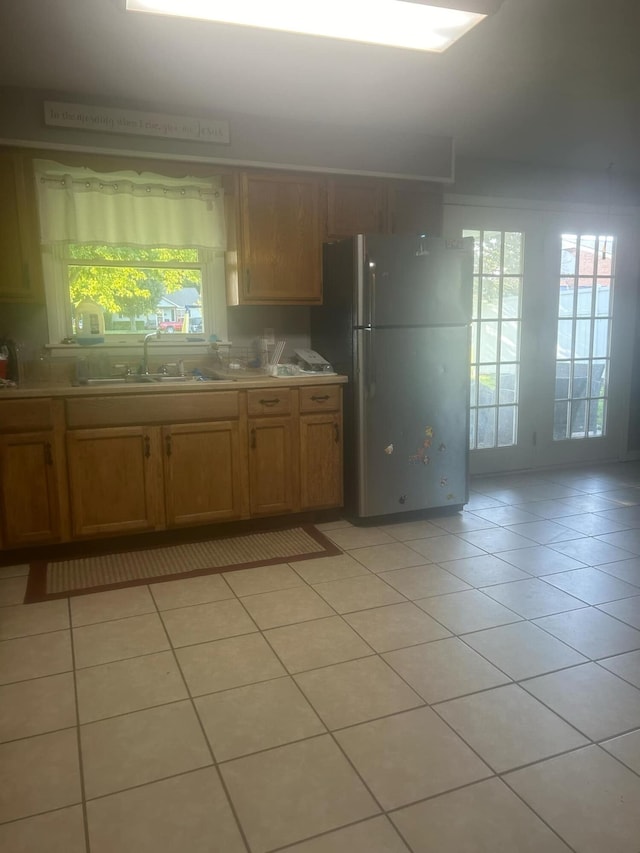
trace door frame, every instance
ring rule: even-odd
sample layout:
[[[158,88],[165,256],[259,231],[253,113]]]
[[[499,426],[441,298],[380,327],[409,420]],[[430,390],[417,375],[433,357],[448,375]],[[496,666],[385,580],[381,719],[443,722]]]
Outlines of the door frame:
[[[444,235],[452,239],[458,238],[464,228],[503,231],[522,231],[524,235],[524,267],[520,361],[521,376],[518,415],[518,444],[513,446],[469,451],[471,474],[485,474],[577,463],[629,458],[627,447],[630,401],[629,397],[640,270],[640,248],[636,245],[640,219],[637,208],[614,208],[568,204],[549,204],[529,200],[447,195],[445,199]],[[562,233],[589,233],[612,234],[617,238],[613,317],[611,333],[611,363],[607,436],[600,438],[560,441],[553,441],[553,404],[555,393],[555,365],[558,281],[560,276],[560,245]]]

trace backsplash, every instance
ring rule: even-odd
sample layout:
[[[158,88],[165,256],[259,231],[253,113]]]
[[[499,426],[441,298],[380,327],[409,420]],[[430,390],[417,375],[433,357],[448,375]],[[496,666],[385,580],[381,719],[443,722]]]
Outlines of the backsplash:
[[[58,384],[76,381],[78,376],[103,377],[137,371],[142,362],[143,352],[142,339],[128,345],[85,347],[47,346],[47,326],[46,309],[43,305],[3,304],[0,313],[0,336],[12,338],[18,346],[21,383]],[[234,348],[253,348],[257,338],[262,338],[266,330],[272,330],[275,341],[286,340],[286,345],[280,361],[286,362],[297,348],[309,347],[309,308],[302,306],[237,306],[227,310],[228,337]],[[199,345],[186,343],[164,336],[158,341],[153,341],[149,347],[150,364],[156,369],[165,364],[169,373],[179,373],[183,368],[186,374],[209,364],[212,359],[208,341]]]

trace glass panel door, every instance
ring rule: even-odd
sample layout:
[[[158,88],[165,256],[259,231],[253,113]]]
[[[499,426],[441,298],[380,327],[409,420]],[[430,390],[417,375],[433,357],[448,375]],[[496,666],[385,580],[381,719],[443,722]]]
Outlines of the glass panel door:
[[[563,234],[561,248],[558,311],[553,441],[590,439],[607,435],[608,394],[610,367],[610,353],[615,261],[615,239],[611,236]]]
[[[523,266],[524,238],[520,231],[465,230],[462,235],[474,237],[474,274],[471,361],[470,436],[470,450],[514,446],[517,441],[520,369],[520,345],[522,316]]]
[[[445,206],[445,237],[472,236],[475,242],[474,301],[470,362],[471,380],[470,419],[470,468],[472,475],[624,458],[628,447],[629,414],[636,312],[639,306],[640,255],[635,214],[610,211],[564,210],[533,204],[529,209],[511,204],[479,205],[455,199]]]

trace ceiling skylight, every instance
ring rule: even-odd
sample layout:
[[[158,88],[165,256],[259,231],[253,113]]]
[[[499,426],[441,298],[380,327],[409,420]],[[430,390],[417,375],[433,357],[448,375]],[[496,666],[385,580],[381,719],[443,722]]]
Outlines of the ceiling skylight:
[[[148,12],[277,30],[416,50],[441,52],[485,18],[485,14],[446,8],[440,5],[428,5],[419,0],[305,0],[125,0],[128,11]],[[469,5],[468,1],[451,0],[452,4]]]

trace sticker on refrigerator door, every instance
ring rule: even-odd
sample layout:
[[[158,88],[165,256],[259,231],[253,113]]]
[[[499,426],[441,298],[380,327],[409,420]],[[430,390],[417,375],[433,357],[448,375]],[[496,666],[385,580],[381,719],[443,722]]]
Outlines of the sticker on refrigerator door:
[[[391,444],[384,448],[384,453],[387,455],[392,455],[394,451],[394,446],[391,442]]]
[[[429,465],[431,459],[429,455],[425,452],[431,447],[434,433],[433,426],[426,425],[424,432],[424,439],[421,447],[419,447],[416,453],[409,457],[409,463],[414,464],[420,462],[425,465]]]

